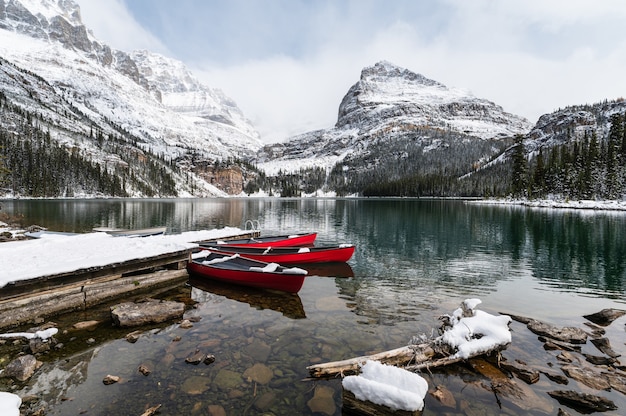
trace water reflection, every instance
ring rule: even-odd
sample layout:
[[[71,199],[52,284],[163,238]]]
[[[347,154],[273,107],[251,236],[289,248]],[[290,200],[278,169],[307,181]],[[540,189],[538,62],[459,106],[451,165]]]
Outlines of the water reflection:
[[[138,228],[166,225],[170,233],[228,226],[243,227],[247,220],[258,220],[266,234],[291,232],[318,231],[318,244],[353,243],[358,249],[349,264],[352,270],[332,272],[311,271],[312,274],[352,277],[363,280],[363,287],[380,286],[372,290],[396,287],[467,294],[494,291],[499,282],[527,275],[528,269],[549,290],[581,291],[600,296],[623,298],[626,269],[626,213],[593,212],[578,210],[555,210],[469,203],[459,201],[391,199],[266,199],[78,200],[3,200],[3,211],[24,216],[24,224],[37,224],[59,231],[89,231],[95,226]]]
[[[260,310],[269,309],[282,313],[286,317],[293,319],[302,319],[307,317],[300,297],[296,294],[250,288],[241,286],[235,286],[206,279],[190,279],[189,283],[193,288],[216,295],[223,296],[229,299],[249,304],[252,307]],[[192,291],[192,298],[206,301],[207,297],[197,291]]]
[[[626,229],[624,225],[624,215],[606,213],[570,212],[572,211],[554,213],[546,210],[537,209],[526,212],[526,228],[530,241],[528,249],[535,276],[551,287],[567,290],[578,288],[586,289],[593,293],[603,293],[609,296],[623,296],[626,273]]]
[[[308,276],[338,277],[339,278],[349,278],[354,277],[354,272],[349,263],[337,262],[331,263],[310,263],[298,265],[293,265],[295,266],[307,270]]]

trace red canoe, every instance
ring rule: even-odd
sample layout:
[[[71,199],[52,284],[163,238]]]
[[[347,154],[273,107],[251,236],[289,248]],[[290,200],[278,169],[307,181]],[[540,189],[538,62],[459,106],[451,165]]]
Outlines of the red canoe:
[[[237,253],[244,257],[266,262],[273,262],[283,264],[327,263],[334,262],[347,262],[352,256],[355,250],[355,246],[350,244],[344,244],[336,246],[294,247],[267,247],[269,248],[258,247],[238,246],[226,244],[227,245],[200,245],[202,249],[209,250],[227,255],[231,255]]]
[[[192,259],[188,262],[187,269],[188,273],[194,277],[206,278],[227,283],[260,288],[278,290],[292,293],[296,293],[301,289],[307,272],[299,268],[287,268],[275,263],[268,263],[242,257],[238,254],[226,255],[212,252],[207,249],[194,254]]]
[[[271,236],[261,237],[257,237],[246,239],[230,240],[220,241],[222,240],[207,242],[206,245],[231,245],[253,247],[277,247],[313,245],[318,233],[313,233],[305,233],[290,235]]]

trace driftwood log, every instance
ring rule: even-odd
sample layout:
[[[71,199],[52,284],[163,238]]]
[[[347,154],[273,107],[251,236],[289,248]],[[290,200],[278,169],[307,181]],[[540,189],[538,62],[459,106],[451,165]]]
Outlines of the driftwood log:
[[[358,374],[360,367],[368,361],[377,361],[384,364],[402,367],[407,370],[414,371],[439,367],[456,363],[472,358],[497,352],[507,348],[508,344],[504,345],[494,346],[492,350],[473,353],[463,358],[453,355],[454,349],[438,338],[418,344],[413,344],[380,353],[339,361],[317,364],[306,367],[312,378],[331,378],[339,376]],[[473,299],[461,303],[461,315],[456,318],[475,316],[474,307],[481,301]],[[439,318],[444,322],[440,331],[445,331],[453,326],[450,321],[452,317],[447,314]]]
[[[371,355],[363,356],[345,360],[312,365],[307,367],[308,372],[312,378],[329,378],[357,374],[360,367],[369,360],[378,361],[384,364],[393,365],[412,371],[419,371],[453,364],[466,360],[463,358],[452,356],[446,345],[439,345],[434,341],[420,344],[410,345],[394,349]],[[498,353],[507,346],[502,346],[489,351],[470,355],[467,359],[490,354],[494,352]]]
[[[387,351],[371,355],[358,357],[350,359],[339,361],[317,364],[306,367],[311,377],[318,378],[329,378],[333,377],[357,374],[360,366],[369,360],[378,361],[385,364],[399,366],[406,366],[410,364],[418,364],[426,362],[435,357],[436,352],[431,343],[410,345]]]

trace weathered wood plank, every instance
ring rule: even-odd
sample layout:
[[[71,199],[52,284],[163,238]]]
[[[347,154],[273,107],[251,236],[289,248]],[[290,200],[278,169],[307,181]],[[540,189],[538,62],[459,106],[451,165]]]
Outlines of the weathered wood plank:
[[[160,288],[178,285],[189,278],[186,270],[163,270],[158,272],[128,277],[116,276],[115,280],[108,277],[100,279],[92,279],[79,283],[23,295],[10,299],[0,301],[0,328],[14,327],[29,323],[39,318],[46,318],[64,313],[82,310],[125,296],[148,292]]]
[[[369,360],[378,361],[385,364],[400,366],[422,363],[429,360],[435,356],[435,351],[430,344],[420,344],[418,345],[411,345],[371,355],[358,357],[345,360],[312,365],[307,367],[307,369],[312,377],[335,377],[339,375],[347,375],[356,374],[360,366]]]
[[[0,290],[0,300],[8,299],[28,293],[42,291],[73,284],[80,284],[85,281],[106,277],[113,275],[124,275],[158,268],[173,264],[178,268],[181,261],[186,265],[190,250],[186,249],[170,253],[144,258],[135,259],[103,266],[93,267],[51,275],[43,275],[37,278],[21,280],[9,283]]]

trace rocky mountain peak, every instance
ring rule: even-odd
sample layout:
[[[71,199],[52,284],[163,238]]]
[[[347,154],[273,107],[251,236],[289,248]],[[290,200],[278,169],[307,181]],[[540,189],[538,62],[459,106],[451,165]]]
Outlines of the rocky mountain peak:
[[[362,70],[360,80],[350,88],[339,106],[338,118],[335,128],[341,129],[370,128],[371,123],[392,123],[400,128],[404,126],[412,129],[418,126],[425,126],[448,129],[486,139],[511,136],[529,131],[532,125],[524,118],[507,113],[499,106],[490,101],[473,96],[469,91],[457,88],[448,88],[443,84],[385,61],[381,61]]]
[[[27,35],[35,38],[58,41],[68,48],[74,48],[87,52],[92,50],[90,35],[82,22],[79,5],[72,0],[59,0],[55,1],[45,0],[0,0],[0,28]]]
[[[366,67],[362,70],[360,79],[362,83],[373,83],[386,82],[393,78],[409,83],[420,84],[427,86],[437,86],[445,88],[445,86],[420,74],[415,73],[409,70],[396,65],[387,61],[380,61],[373,65]]]

